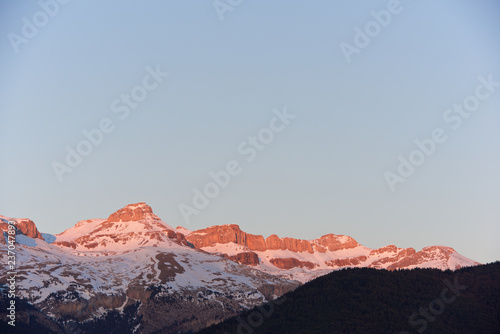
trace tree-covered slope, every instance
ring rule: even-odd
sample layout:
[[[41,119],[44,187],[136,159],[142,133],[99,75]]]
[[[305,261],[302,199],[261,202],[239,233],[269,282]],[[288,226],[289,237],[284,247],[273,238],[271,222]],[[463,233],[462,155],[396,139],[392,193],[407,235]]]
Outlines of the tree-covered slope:
[[[246,312],[237,317],[201,331],[202,334],[219,333],[343,333],[500,333],[500,262],[465,268],[455,271],[442,271],[434,269],[422,269],[391,271],[362,268],[341,270],[318,278],[285,295],[274,302]]]

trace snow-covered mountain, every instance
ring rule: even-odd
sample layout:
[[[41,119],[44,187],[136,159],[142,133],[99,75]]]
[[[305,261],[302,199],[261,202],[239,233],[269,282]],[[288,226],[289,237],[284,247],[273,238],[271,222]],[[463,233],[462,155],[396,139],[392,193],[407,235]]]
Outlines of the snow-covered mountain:
[[[185,236],[187,241],[192,243],[195,247],[216,254],[220,254],[241,263],[246,264],[268,273],[300,281],[303,283],[337,269],[351,267],[366,267],[391,270],[400,269],[425,268],[450,269],[454,270],[462,267],[478,265],[479,263],[457,253],[453,248],[444,246],[432,246],[424,248],[418,252],[412,248],[399,248],[393,245],[386,246],[378,249],[372,249],[361,245],[351,237],[343,235],[328,234],[313,240],[305,240],[290,238],[280,238],[274,234],[265,239],[260,235],[247,234],[240,229],[238,225],[219,225],[192,232]]]
[[[134,315],[125,320],[139,333],[149,333],[158,331],[179,332],[202,328],[281,295],[297,287],[300,283],[278,277],[206,252],[191,247],[182,235],[160,220],[144,202],[127,206],[110,215],[107,219],[93,219],[79,222],[73,227],[56,236],[45,235],[45,240],[31,221],[33,230],[29,236],[19,231],[16,237],[17,295],[30,302],[40,310],[61,323],[65,319],[72,319],[83,324],[105,316],[111,310]],[[7,264],[7,244],[0,244],[2,261]],[[2,273],[0,283],[5,284],[7,275]],[[7,231],[7,224],[2,221],[0,228]],[[11,218],[2,216],[6,220],[26,221]]]
[[[375,250],[362,246],[349,236],[329,234],[313,240],[306,240],[247,234],[236,225],[221,225],[193,231],[181,227],[173,228],[162,221],[146,203],[130,204],[113,213],[106,219],[93,219],[81,221],[71,228],[55,236],[40,233],[32,220],[0,216],[0,230],[7,231],[7,221],[16,221],[18,231],[16,237],[17,295],[54,320],[54,325],[66,330],[76,324],[84,331],[91,331],[100,319],[108,318],[125,323],[137,333],[167,332],[176,333],[202,328],[281,295],[312,279],[337,269],[348,267],[368,267],[388,269],[427,267],[443,269],[455,269],[479,264],[444,246],[427,247],[418,252],[411,248],[402,249],[392,245]],[[1,260],[7,263],[6,238],[0,238]],[[2,273],[0,283],[5,286],[7,275]]]
[[[238,225],[222,225],[191,232],[185,238],[196,247],[211,253],[223,255],[240,263],[249,265],[262,271],[303,282],[303,283],[337,269],[349,267],[368,267],[387,270],[421,268],[456,269],[466,266],[472,266],[480,264],[457,253],[454,249],[444,246],[432,246],[424,248],[418,252],[412,248],[399,248],[393,245],[386,246],[378,249],[371,249],[361,245],[351,237],[342,235],[328,234],[313,240],[306,240],[290,238],[280,238],[276,235],[272,235],[266,238],[260,235],[253,235],[243,232]]]

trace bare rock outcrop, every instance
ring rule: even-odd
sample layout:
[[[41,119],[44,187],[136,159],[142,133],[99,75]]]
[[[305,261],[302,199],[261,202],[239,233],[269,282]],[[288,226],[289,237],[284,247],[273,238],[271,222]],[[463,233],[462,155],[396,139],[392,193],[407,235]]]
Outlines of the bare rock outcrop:
[[[301,261],[295,258],[274,258],[269,261],[275,266],[281,269],[291,269],[297,267],[311,269],[313,269],[318,266],[318,265],[308,261]]]
[[[395,245],[387,245],[389,246],[382,247],[378,249],[372,250],[369,255],[371,256],[378,255],[385,253],[397,253],[398,249]]]
[[[445,261],[447,262],[452,254],[456,254],[456,252],[453,248],[445,246],[432,246],[428,247],[424,247],[421,251],[417,252],[412,248],[405,249],[406,251],[411,250],[406,254],[402,254],[396,262],[387,267],[388,270],[392,270],[404,268],[421,264],[432,260],[436,261],[437,260]],[[460,269],[460,265],[453,269]]]
[[[360,246],[353,238],[347,236],[331,234],[325,235],[312,241],[287,237],[281,238],[274,234],[265,239],[260,235],[254,235],[243,232],[238,225],[232,224],[230,225],[222,225],[214,226],[192,232],[186,237],[187,241],[193,244],[196,248],[209,247],[219,244],[234,243],[246,246],[253,251],[280,250],[288,250],[294,252],[307,252],[312,254],[316,251],[324,253],[328,250],[332,251],[352,248]]]
[[[289,250],[295,252],[306,252],[313,253],[313,246],[311,242],[306,240],[290,238],[286,237],[284,238],[280,238],[274,234],[265,239],[267,249],[274,250]]]
[[[209,247],[219,243],[219,244],[223,244],[232,242],[246,246],[250,249],[256,251],[266,251],[266,244],[263,236],[248,234],[241,230],[238,225],[232,224],[230,225],[219,225],[195,231],[189,234],[186,239],[195,246],[195,248]]]
[[[325,261],[325,264],[331,267],[337,267],[354,266],[358,265],[363,262],[367,260],[367,256],[356,256],[358,257],[353,257],[341,259],[337,259]]]
[[[107,220],[109,222],[115,222],[124,221],[122,222],[131,221],[136,221],[144,219],[153,214],[152,208],[144,202],[134,204],[130,204],[121,209],[118,210],[110,215]]]
[[[228,259],[235,262],[246,265],[255,266],[259,264],[259,258],[257,254],[253,252],[242,252],[232,256],[227,256]]]
[[[29,237],[43,240],[42,234],[39,232],[35,224],[32,220],[24,218],[22,219],[14,219],[12,220],[16,222],[15,226],[18,231],[19,232]],[[7,232],[8,230],[8,226],[9,224],[3,221],[0,221],[0,230]]]
[[[334,251],[353,248],[360,246],[360,244],[356,242],[353,238],[348,236],[331,234],[328,234],[314,240],[314,243],[321,246],[330,251]]]

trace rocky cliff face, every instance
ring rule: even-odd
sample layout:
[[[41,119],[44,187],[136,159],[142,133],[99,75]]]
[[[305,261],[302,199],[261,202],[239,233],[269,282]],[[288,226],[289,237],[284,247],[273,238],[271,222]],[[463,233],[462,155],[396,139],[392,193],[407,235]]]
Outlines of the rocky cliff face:
[[[15,218],[17,219],[9,218],[4,216],[0,216],[2,218],[8,221],[16,221],[15,227],[17,228],[18,232],[31,238],[43,239],[42,234],[38,230],[35,224],[32,220],[24,218]],[[0,230],[7,232],[9,224],[2,220],[0,220]]]
[[[227,256],[228,259],[235,262],[246,265],[255,266],[259,264],[259,258],[257,254],[253,252],[244,252],[231,256]]]
[[[143,202],[134,204],[130,204],[121,209],[120,209],[113,213],[108,217],[107,221],[111,223],[114,222],[120,222],[139,221],[148,218],[159,218],[153,214],[152,208]]]
[[[316,248],[319,252],[334,251],[354,248],[360,246],[360,244],[356,242],[353,238],[348,236],[331,234],[327,234],[313,241],[318,247]]]
[[[217,244],[234,243],[246,246],[251,250],[258,251],[262,251],[266,250],[266,244],[263,236],[248,234],[241,230],[238,225],[231,224],[233,225],[224,225],[214,226],[192,232],[187,236],[187,240],[193,244],[197,248],[209,247]]]
[[[301,268],[313,269],[319,265],[306,261],[301,261],[295,258],[272,258],[270,261],[272,264],[281,269],[290,269],[298,267]]]
[[[431,262],[436,262],[449,263],[448,269],[455,270],[472,264],[466,262],[452,261],[458,253],[453,248],[445,246],[431,246],[429,247],[424,247],[421,251],[417,252],[412,248],[405,249],[399,253],[394,262],[387,267],[388,270],[392,270],[412,267]],[[476,262],[473,264],[480,264]]]
[[[353,238],[346,236],[330,234],[321,237],[312,241],[285,237],[281,238],[274,234],[265,239],[260,235],[254,235],[243,232],[238,225],[233,224],[231,225],[219,225],[191,232],[186,239],[193,244],[196,248],[210,247],[219,244],[235,243],[246,246],[253,251],[280,250],[288,250],[294,252],[307,252],[312,254],[316,251],[324,253],[326,250],[333,251],[352,248],[360,246]]]
[[[198,248],[208,251],[226,253],[233,251],[228,258],[236,262],[253,266],[265,271],[275,274],[284,274],[291,278],[306,281],[332,270],[348,267],[367,267],[392,270],[396,269],[420,267],[431,267],[443,269],[457,269],[464,265],[474,265],[478,263],[464,257],[451,248],[442,246],[427,247],[418,252],[411,248],[399,248],[394,245],[390,245],[373,250],[363,246],[351,237],[343,235],[328,234],[313,240],[306,240],[285,237],[281,238],[274,234],[264,239],[263,236],[248,234],[241,230],[239,226],[234,224],[215,226],[190,232],[186,239]],[[295,272],[289,271],[295,268],[301,269],[302,273],[298,278]]]
[[[310,241],[304,240],[285,237],[286,238],[280,238],[274,234],[265,239],[266,245],[266,249],[271,250],[289,250],[295,252],[306,252],[313,253],[313,245]]]
[[[303,253],[311,254],[322,253],[351,249],[362,246],[351,237],[342,235],[328,234],[314,240],[306,240],[286,237],[281,238],[275,234],[270,235],[265,240],[263,236],[250,234],[243,232],[237,224],[215,226],[191,232],[186,238],[188,242],[192,243],[196,248],[204,249],[223,244],[235,244],[245,246],[247,250],[232,255],[228,258],[242,264],[248,264],[254,266],[260,264],[259,255],[253,252],[258,252],[261,256],[265,256],[270,264],[277,268],[285,270],[296,268],[302,268],[311,270],[320,266],[320,264],[310,261],[305,261],[298,258],[290,258],[276,257],[273,251],[287,251],[298,254]],[[328,267],[346,266],[360,263],[360,259],[352,260],[340,260],[337,259],[324,261],[324,264]],[[267,253],[273,254],[266,257]]]
[[[324,261],[326,262],[324,263],[330,267],[335,268],[357,266],[361,264],[367,260],[368,258],[365,256],[357,256],[359,257],[354,257],[338,259]]]

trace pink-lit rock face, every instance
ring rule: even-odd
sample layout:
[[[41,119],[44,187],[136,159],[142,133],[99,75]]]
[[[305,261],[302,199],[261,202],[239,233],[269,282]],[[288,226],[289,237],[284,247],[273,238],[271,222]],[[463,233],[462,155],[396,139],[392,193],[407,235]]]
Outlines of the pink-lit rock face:
[[[452,254],[458,254],[453,248],[445,246],[430,246],[428,247],[424,247],[421,251],[417,252],[411,248],[405,250],[407,252],[399,257],[398,261],[391,265],[387,267],[388,270],[401,269],[407,268],[412,266],[416,266],[427,263],[430,261],[440,261],[446,263],[449,261]],[[454,268],[450,269],[460,269],[462,265],[456,264]]]
[[[370,253],[370,256],[382,254],[387,253],[397,253],[397,247],[394,245],[387,245],[389,246],[382,247],[378,249],[374,250],[373,249]]]
[[[354,239],[348,236],[339,235],[331,234],[327,234],[313,241],[317,244],[325,248],[330,251],[334,251],[353,248],[360,246]]]
[[[153,212],[151,207],[143,202],[134,204],[130,204],[119,210],[110,215],[107,220],[109,222],[117,222],[124,221],[122,222],[132,221],[136,221],[144,219],[150,216]]]
[[[32,220],[23,218],[23,219],[17,218],[19,219],[12,219],[12,220],[16,221],[15,227],[16,227],[19,232],[29,237],[43,240],[43,238],[41,234],[38,230],[35,224]],[[9,224],[2,221],[0,221],[0,230],[4,231],[8,231],[8,226]]]
[[[293,258],[274,258],[269,261],[273,264],[273,265],[281,269],[286,269],[284,270],[295,268],[297,267],[302,268],[313,269],[319,265],[306,261],[301,261],[297,259]]]
[[[362,263],[367,260],[367,256],[357,256],[359,257],[354,257],[342,259],[337,259],[325,261],[325,264],[331,267],[337,267],[354,266],[358,265]]]
[[[272,250],[289,250],[295,252],[306,252],[313,253],[313,246],[311,242],[306,240],[290,238],[286,237],[284,238],[280,238],[274,234],[265,239],[266,243],[267,249]]]
[[[232,256],[224,256],[228,258],[228,259],[238,263],[246,265],[255,266],[259,264],[259,258],[257,254],[253,252],[242,252]]]
[[[186,239],[197,248],[208,247],[212,246],[216,244],[234,243],[243,245],[254,251],[262,251],[266,250],[266,245],[263,236],[248,234],[241,230],[238,225],[231,224],[233,225],[223,225],[215,226],[195,231],[189,234]]]
[[[210,247],[216,244],[221,244],[234,243],[246,246],[253,251],[280,250],[288,250],[294,252],[307,252],[312,254],[316,251],[321,252],[332,251],[353,248],[360,245],[350,237],[331,234],[325,235],[318,239],[312,241],[287,237],[281,238],[274,234],[265,239],[260,235],[254,235],[243,232],[238,225],[233,224],[231,225],[224,225],[214,226],[192,232],[187,236],[187,240],[193,244],[196,248]]]
[[[390,264],[391,269],[399,269],[404,268],[399,265],[395,264],[402,260],[410,258],[417,252],[412,248],[400,249],[393,245],[389,245],[370,252],[369,256],[375,257],[377,256],[381,258],[371,263],[369,267],[378,268],[382,267],[387,264]],[[411,264],[417,264],[416,262]]]

